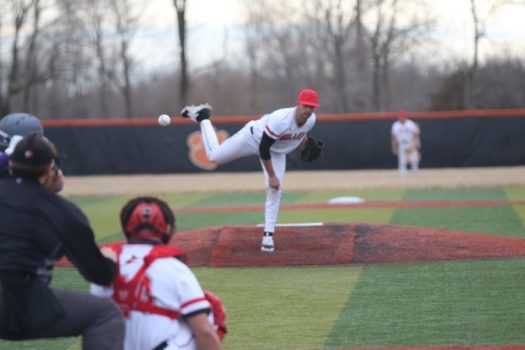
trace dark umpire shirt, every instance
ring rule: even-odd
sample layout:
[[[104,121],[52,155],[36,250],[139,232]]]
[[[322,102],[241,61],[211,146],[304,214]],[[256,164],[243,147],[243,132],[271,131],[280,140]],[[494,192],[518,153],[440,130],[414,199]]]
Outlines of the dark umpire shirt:
[[[76,267],[85,279],[90,282],[103,285],[107,285],[111,283],[116,275],[116,264],[103,256],[96,245],[93,232],[86,217],[76,205],[43,187],[35,179],[17,178],[0,178],[0,271],[19,271],[35,276],[45,283],[49,283],[54,263],[65,254]]]
[[[86,217],[75,204],[46,189],[34,178],[0,178],[0,310],[0,338],[13,339],[24,339],[34,332],[51,325],[65,316],[66,311],[49,286],[55,262],[65,254],[88,282],[107,285],[113,282],[117,271],[115,263],[101,254],[95,242],[94,235]]]

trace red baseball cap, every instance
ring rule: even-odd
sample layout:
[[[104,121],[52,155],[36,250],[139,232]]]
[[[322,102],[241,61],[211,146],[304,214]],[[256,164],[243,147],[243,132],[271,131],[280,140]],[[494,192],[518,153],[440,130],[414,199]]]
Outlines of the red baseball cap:
[[[408,118],[408,113],[404,110],[403,109],[399,111],[398,110],[397,117],[400,119],[404,119]]]
[[[309,89],[303,89],[299,94],[297,99],[298,103],[304,105],[314,107],[319,107],[319,101],[318,94],[315,90]]]

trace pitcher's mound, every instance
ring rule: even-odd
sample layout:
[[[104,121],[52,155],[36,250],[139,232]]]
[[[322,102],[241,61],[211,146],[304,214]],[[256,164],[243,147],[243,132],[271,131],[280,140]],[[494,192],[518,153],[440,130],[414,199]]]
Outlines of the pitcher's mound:
[[[518,257],[525,256],[525,239],[495,236],[486,234],[459,232],[407,226],[361,223],[345,224],[332,223],[318,226],[279,227],[274,236],[276,251],[272,253],[260,252],[262,229],[254,226],[224,226],[177,232],[170,243],[185,250],[188,255],[188,266],[239,267],[322,265],[384,263],[402,263],[424,261],[464,259],[484,259]],[[63,257],[55,266],[60,267],[71,267],[71,263]]]
[[[495,236],[484,234],[459,232],[406,226],[361,223],[345,224],[332,223],[319,226],[280,227],[274,236],[276,251],[272,253],[260,252],[262,230],[254,226],[229,226],[215,227],[179,232],[174,235],[171,243],[187,251],[190,266],[239,267],[268,266],[328,265],[360,263],[401,263],[423,261],[465,259],[483,259],[525,256],[525,239]]]

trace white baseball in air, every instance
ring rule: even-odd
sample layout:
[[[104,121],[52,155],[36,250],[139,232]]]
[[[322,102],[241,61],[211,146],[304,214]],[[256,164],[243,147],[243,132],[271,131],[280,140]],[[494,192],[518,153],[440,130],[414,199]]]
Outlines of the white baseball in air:
[[[162,126],[166,126],[170,124],[171,123],[171,119],[168,115],[164,114],[163,114],[158,117],[158,124]]]

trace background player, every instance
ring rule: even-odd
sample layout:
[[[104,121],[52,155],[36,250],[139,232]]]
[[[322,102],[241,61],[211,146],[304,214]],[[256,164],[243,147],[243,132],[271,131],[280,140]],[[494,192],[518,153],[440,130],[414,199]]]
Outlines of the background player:
[[[281,184],[284,177],[286,165],[286,155],[298,147],[303,148],[307,134],[314,126],[316,119],[314,111],[319,105],[317,91],[309,89],[304,89],[299,93],[295,107],[279,109],[269,114],[263,115],[260,119],[248,122],[243,128],[231,137],[219,144],[215,130],[209,118],[211,113],[211,107],[207,105],[185,107],[181,112],[182,116],[190,118],[200,123],[203,142],[208,159],[218,165],[226,163],[246,156],[259,155],[266,182],[265,224],[261,246],[262,251],[271,252],[275,250],[273,235],[279,212],[282,189]]]
[[[405,176],[407,171],[408,163],[410,163],[413,172],[417,172],[419,168],[420,152],[420,148],[421,144],[420,139],[420,130],[418,125],[408,118],[408,114],[403,110],[398,113],[398,120],[392,125],[391,132],[391,146],[393,154],[398,156],[398,168],[400,176]]]
[[[205,294],[191,270],[181,260],[185,260],[185,253],[181,250],[166,244],[175,231],[175,217],[172,211],[164,201],[153,197],[138,197],[129,201],[121,210],[120,217],[122,227],[127,239],[127,243],[116,243],[104,248],[113,250],[117,254],[118,277],[110,288],[91,284],[91,293],[100,296],[111,296],[121,308],[126,319],[125,350],[158,349],[223,349],[218,334],[224,334],[226,328],[219,322],[217,331],[212,325],[213,317],[208,315],[210,311],[209,294]]]

